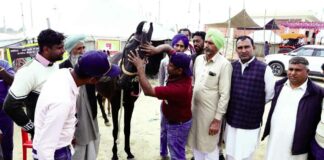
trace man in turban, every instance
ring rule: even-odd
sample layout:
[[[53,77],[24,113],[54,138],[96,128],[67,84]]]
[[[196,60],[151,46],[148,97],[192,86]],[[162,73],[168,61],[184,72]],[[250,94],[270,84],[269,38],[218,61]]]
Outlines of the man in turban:
[[[76,128],[75,135],[75,152],[73,155],[73,160],[92,160],[97,158],[99,147],[99,129],[97,119],[97,104],[95,92],[95,85],[91,84],[87,84],[79,87],[79,95],[76,102],[78,123]],[[69,58],[60,64],[60,68],[72,68],[76,66],[78,62],[79,57],[85,53],[85,46],[84,42],[86,37],[83,35],[72,35],[67,38],[64,43],[65,49],[69,54]]]
[[[163,113],[161,113],[161,119],[160,142],[160,156],[165,159],[167,159],[168,155],[167,140],[167,124],[165,119]],[[182,34],[178,34],[173,37],[171,44],[173,48],[176,52],[185,52],[187,49],[188,51],[189,40],[186,35]],[[160,64],[158,78],[159,78],[159,82],[161,86],[166,86],[167,80],[169,75],[167,70],[169,62],[169,56],[165,56],[162,60]]]
[[[219,150],[217,144],[218,145],[221,122],[226,111],[229,99],[232,70],[231,63],[218,52],[224,45],[224,36],[219,30],[209,30],[206,36],[204,54],[199,55],[196,59],[193,69],[194,81],[194,85],[192,103],[192,127],[189,134],[188,143],[193,150],[195,160],[201,160],[208,159],[219,160]]]

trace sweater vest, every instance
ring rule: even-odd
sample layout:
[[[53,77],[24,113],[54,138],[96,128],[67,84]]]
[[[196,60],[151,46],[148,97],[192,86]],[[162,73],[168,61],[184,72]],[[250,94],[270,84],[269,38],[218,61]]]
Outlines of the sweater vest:
[[[227,110],[226,117],[227,123],[236,128],[247,129],[254,129],[259,128],[261,123],[265,105],[265,84],[264,77],[266,68],[266,64],[256,59],[255,59],[247,66],[242,75],[241,69],[242,67],[239,61],[234,62],[232,63],[233,69],[232,79],[231,86],[231,91],[229,105]]]

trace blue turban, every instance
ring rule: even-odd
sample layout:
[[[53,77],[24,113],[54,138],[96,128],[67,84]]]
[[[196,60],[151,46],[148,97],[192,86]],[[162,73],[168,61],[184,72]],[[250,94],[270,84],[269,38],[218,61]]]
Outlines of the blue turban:
[[[182,41],[184,44],[185,48],[188,48],[189,44],[189,41],[186,35],[182,34],[178,34],[174,36],[172,40],[172,47],[174,47],[174,46],[178,41],[182,40]]]

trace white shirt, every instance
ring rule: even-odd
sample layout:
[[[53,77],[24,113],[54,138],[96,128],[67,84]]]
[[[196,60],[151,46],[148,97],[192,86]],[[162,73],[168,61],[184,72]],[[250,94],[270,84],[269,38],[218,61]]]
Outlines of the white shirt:
[[[278,98],[277,103],[272,116],[271,123],[271,128],[268,142],[268,146],[266,156],[266,160],[275,160],[279,159],[288,160],[307,160],[307,154],[296,155],[292,155],[291,151],[292,149],[293,140],[295,129],[298,106],[300,100],[305,93],[307,88],[307,84],[308,80],[301,85],[297,88],[291,88],[289,80],[287,80],[282,89]]]
[[[169,61],[169,56],[165,56],[161,61],[159,69],[159,73],[158,75],[160,86],[166,86],[166,84],[168,77],[168,73],[167,68]]]
[[[78,93],[78,88],[70,72],[70,69],[60,69],[51,75],[43,87],[40,95],[37,102],[35,114],[35,134],[33,142],[33,147],[37,152],[34,158],[38,158],[40,160],[54,160],[54,154],[55,150],[70,145],[73,138],[76,122],[77,124],[76,113],[76,101]]]
[[[323,148],[324,148],[324,100],[323,98],[322,106],[321,119],[319,123],[318,124],[316,132],[315,138],[318,144]]]

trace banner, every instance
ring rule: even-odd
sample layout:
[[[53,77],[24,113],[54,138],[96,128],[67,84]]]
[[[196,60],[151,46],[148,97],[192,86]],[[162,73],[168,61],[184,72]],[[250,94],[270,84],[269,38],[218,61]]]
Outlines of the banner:
[[[110,52],[110,56],[111,56],[119,52],[120,52],[121,48],[121,42],[118,40],[108,40],[100,39],[96,41],[96,49],[101,50],[109,50]]]
[[[35,45],[30,45],[27,47],[23,47],[7,48],[7,58],[9,63],[14,69],[16,71],[27,62],[33,59],[38,52],[39,48],[38,49],[37,43],[35,47]]]
[[[292,28],[303,29],[324,29],[324,22],[285,22],[280,24],[286,27]]]

